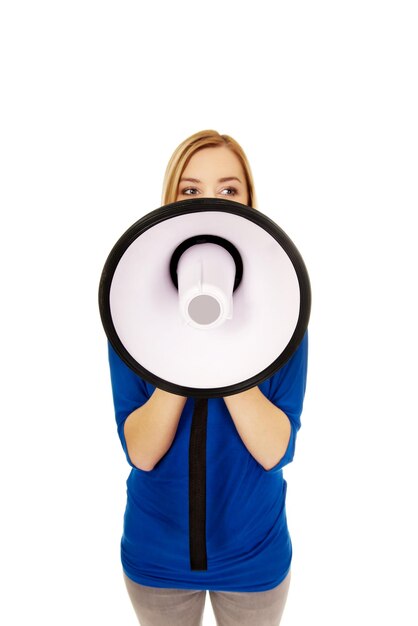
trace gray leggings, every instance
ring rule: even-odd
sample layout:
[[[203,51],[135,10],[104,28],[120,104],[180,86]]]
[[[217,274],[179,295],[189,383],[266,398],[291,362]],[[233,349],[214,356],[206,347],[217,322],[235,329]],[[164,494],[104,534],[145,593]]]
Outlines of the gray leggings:
[[[133,581],[123,572],[125,582],[129,596],[138,619],[141,626],[202,626],[204,609],[206,597],[206,590],[198,590],[163,588],[144,586]],[[258,592],[226,592],[209,590],[210,598],[217,626],[279,626],[286,601],[290,583],[291,571],[278,586],[270,590]]]

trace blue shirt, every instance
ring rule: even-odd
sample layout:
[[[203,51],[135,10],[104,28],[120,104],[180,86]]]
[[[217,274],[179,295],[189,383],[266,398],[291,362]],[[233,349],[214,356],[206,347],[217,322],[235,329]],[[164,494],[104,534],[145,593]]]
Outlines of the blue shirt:
[[[206,454],[206,529],[207,571],[192,571],[190,565],[189,530],[189,444],[194,398],[187,398],[172,445],[150,472],[135,467],[129,457],[123,427],[128,414],[148,401],[156,387],[140,378],[120,358],[108,341],[110,372],[118,433],[128,462],[132,468],[127,481],[127,500],[121,544],[121,559],[124,573],[135,582],[151,587],[244,592],[269,590],[281,583],[289,571],[292,557],[292,546],[287,524],[285,506],[287,484],[281,469],[293,459],[306,385],[308,345],[307,332],[299,346],[287,363],[270,378],[257,385],[262,393],[276,406],[285,412],[291,422],[291,436],[284,457],[272,468],[266,471],[248,451],[240,437],[223,398],[208,398]]]

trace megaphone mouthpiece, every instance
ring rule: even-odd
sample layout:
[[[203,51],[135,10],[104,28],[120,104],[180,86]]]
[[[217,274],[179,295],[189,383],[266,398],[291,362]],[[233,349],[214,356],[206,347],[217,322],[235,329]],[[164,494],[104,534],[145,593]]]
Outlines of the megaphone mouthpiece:
[[[234,261],[230,254],[221,246],[212,243],[196,244],[188,249],[180,257],[177,268],[179,307],[181,313],[189,325],[201,329],[208,329],[217,327],[224,323],[226,319],[232,319],[232,296],[236,270]]]

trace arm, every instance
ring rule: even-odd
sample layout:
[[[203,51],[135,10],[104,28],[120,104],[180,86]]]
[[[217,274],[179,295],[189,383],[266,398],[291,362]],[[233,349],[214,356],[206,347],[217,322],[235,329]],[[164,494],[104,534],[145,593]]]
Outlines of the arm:
[[[252,455],[266,471],[278,472],[285,465],[292,461],[295,449],[296,435],[301,425],[300,418],[302,411],[306,385],[308,349],[308,336],[307,332],[295,352],[288,362],[269,379],[269,384],[262,387],[266,390],[266,396],[257,386],[242,393],[223,398],[244,444]]]
[[[132,371],[122,360],[108,341],[108,355],[116,420],[119,435],[128,463],[133,467],[149,472],[170,447],[174,438],[182,411],[188,398],[168,393],[156,387],[150,395],[146,382]]]
[[[155,465],[170,448],[174,439],[182,412],[188,398],[166,392],[157,388],[145,404],[132,412],[126,419],[124,425],[124,433],[129,455],[135,466],[146,471],[152,470]]]
[[[223,398],[224,399],[241,439],[251,454],[267,471],[276,465],[284,455],[289,443],[291,431],[290,421],[284,412],[273,404],[265,397],[258,387],[254,387],[244,392]]]

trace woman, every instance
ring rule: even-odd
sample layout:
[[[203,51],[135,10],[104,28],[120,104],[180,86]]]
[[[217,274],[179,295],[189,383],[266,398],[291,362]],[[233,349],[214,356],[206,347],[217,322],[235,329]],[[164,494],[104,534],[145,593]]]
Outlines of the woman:
[[[127,481],[127,503],[121,547],[121,554],[125,584],[141,626],[193,626],[202,624],[207,589],[218,626],[279,625],[289,589],[292,548],[285,513],[286,482],[283,478],[282,467],[292,461],[305,391],[307,364],[307,333],[303,340],[290,360],[268,380],[246,391],[223,398],[208,399],[206,526],[208,570],[191,572],[189,560],[188,491],[188,448],[194,400],[163,391],[138,377],[118,356],[109,343],[109,359],[114,403],[119,436],[132,470]],[[228,198],[255,208],[255,194],[251,170],[242,148],[231,137],[209,130],[194,134],[179,145],[169,161],[164,179],[162,204],[198,197]]]

